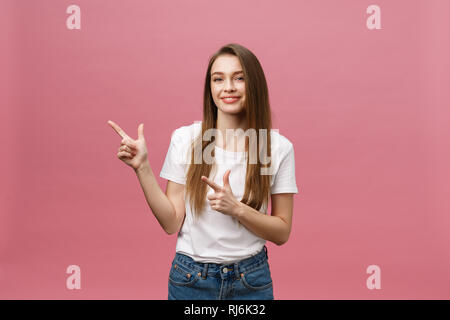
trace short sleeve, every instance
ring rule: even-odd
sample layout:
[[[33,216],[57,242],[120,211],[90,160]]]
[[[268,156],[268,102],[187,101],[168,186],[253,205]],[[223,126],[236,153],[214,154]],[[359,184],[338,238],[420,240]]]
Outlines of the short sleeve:
[[[184,147],[182,138],[178,129],[172,134],[168,151],[166,155],[165,160],[160,173],[160,177],[173,181],[180,184],[186,184],[186,169],[187,165],[184,156]]]
[[[288,150],[282,158],[277,172],[276,172],[273,183],[271,187],[271,194],[286,193],[298,193],[298,190],[296,182],[295,169],[295,163],[294,148],[291,142]]]

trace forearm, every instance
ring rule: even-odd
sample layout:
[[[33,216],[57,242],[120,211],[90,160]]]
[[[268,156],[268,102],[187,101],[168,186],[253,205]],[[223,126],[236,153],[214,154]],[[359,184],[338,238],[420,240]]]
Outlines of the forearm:
[[[241,203],[237,212],[236,217],[245,227],[256,235],[262,238],[272,242],[278,245],[284,244],[288,239],[290,231],[288,227],[287,223],[277,216],[273,216],[262,213],[245,204]]]
[[[171,225],[175,222],[175,218],[176,214],[175,209],[169,199],[161,189],[154,175],[151,167],[148,161],[145,166],[135,171],[138,178],[143,191],[147,202],[152,211],[162,228],[168,233],[168,230],[171,230]]]

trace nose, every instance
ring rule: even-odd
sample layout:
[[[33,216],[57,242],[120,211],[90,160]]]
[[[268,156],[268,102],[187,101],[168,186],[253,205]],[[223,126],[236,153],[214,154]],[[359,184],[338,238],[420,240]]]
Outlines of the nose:
[[[228,92],[229,91],[233,91],[235,90],[233,81],[229,79],[225,81],[225,83],[224,90]]]

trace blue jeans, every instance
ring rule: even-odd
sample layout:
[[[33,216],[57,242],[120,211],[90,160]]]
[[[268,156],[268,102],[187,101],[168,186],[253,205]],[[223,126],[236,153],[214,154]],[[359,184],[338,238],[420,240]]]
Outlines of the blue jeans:
[[[268,262],[267,247],[265,245],[262,250],[254,256],[242,260],[231,264],[201,263],[194,261],[191,257],[177,252],[173,261],[169,275],[168,292],[168,300],[206,300],[210,299],[217,300],[273,300],[273,287],[271,275]]]

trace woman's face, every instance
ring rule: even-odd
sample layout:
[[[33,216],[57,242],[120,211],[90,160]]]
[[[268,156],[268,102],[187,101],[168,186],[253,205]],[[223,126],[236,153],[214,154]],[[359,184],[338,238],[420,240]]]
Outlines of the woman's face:
[[[230,54],[223,54],[216,59],[213,64],[211,70],[211,93],[214,101],[219,110],[225,113],[234,114],[239,114],[245,109],[243,109],[245,98],[245,84],[243,71],[238,57]],[[225,97],[231,97],[229,96],[238,98],[225,99]]]

